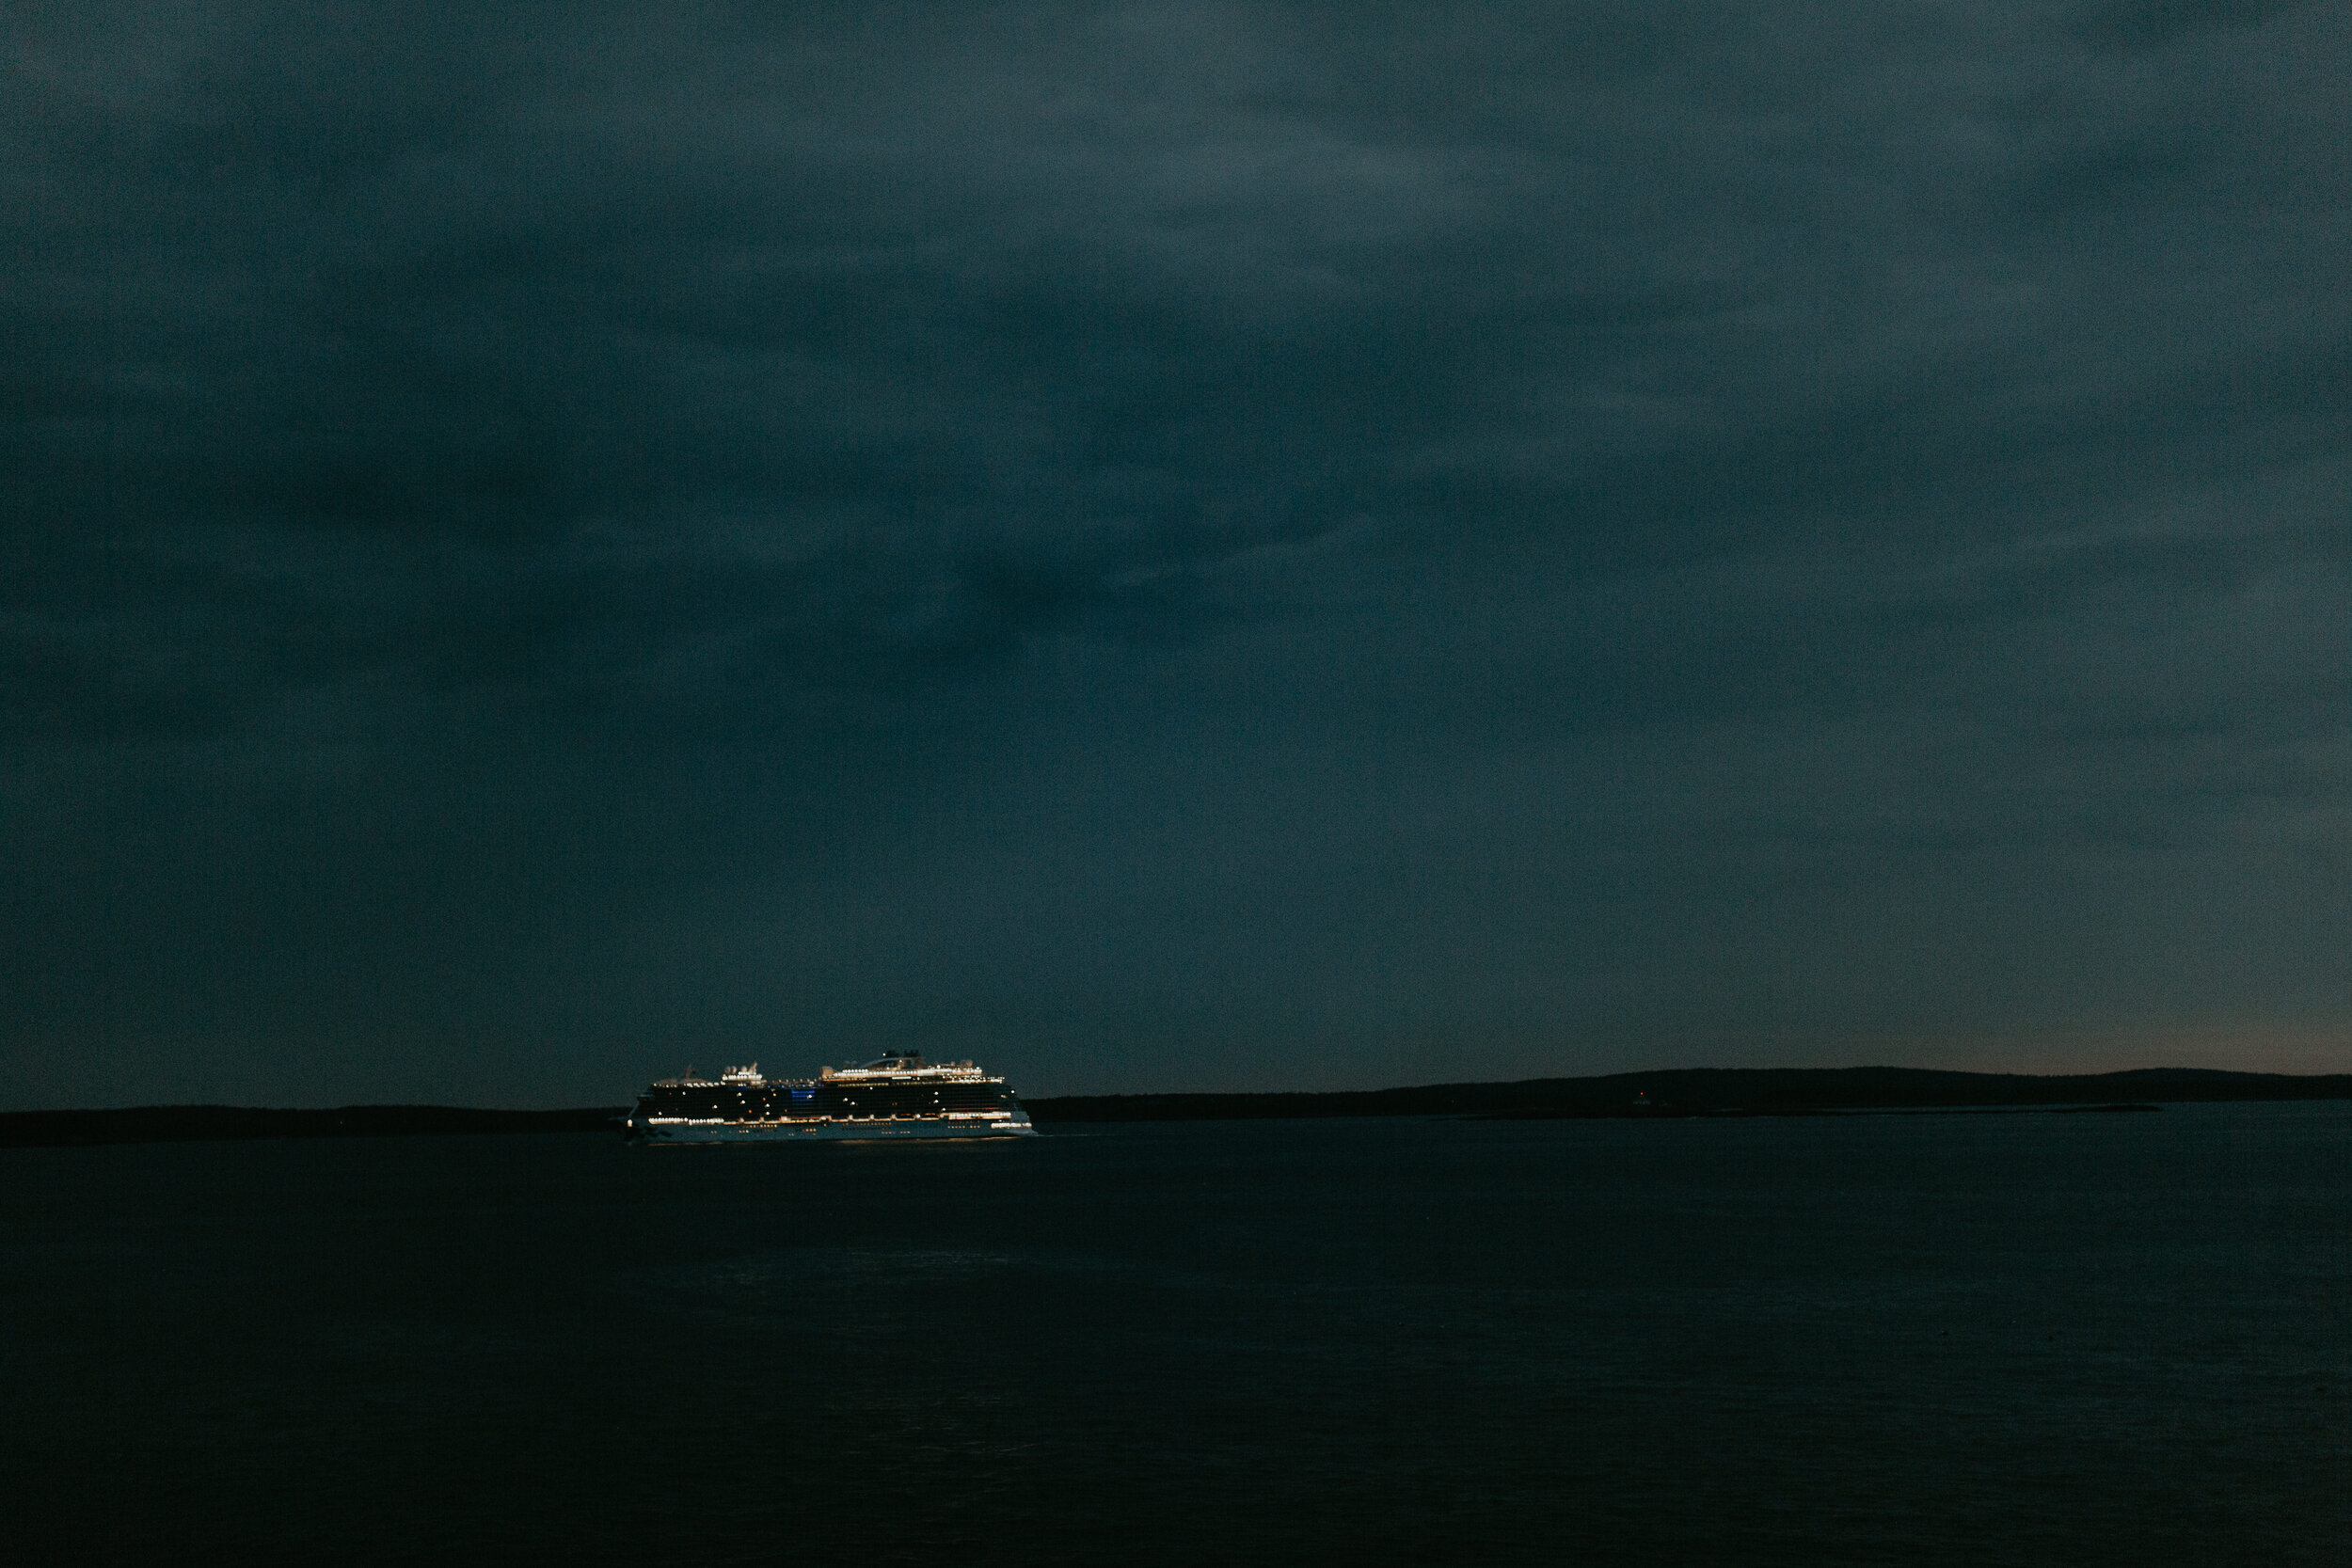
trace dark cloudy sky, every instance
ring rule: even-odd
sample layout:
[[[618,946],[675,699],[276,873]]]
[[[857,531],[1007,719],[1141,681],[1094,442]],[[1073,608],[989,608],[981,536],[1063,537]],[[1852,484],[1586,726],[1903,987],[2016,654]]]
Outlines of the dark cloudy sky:
[[[2257,0],[1323,6],[16,4],[0,33],[0,1103],[609,1102],[686,1063],[799,1071],[892,1046],[978,1056],[1029,1091],[1343,1086],[1701,1064],[2352,1068],[2352,9]]]

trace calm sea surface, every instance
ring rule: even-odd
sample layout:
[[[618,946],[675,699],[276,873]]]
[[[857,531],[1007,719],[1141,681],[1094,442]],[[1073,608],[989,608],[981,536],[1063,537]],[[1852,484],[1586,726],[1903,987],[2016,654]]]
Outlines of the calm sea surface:
[[[2341,1564],[2352,1559],[2352,1105],[2173,1107],[2161,1113],[1530,1124],[1418,1120],[1064,1127],[1025,1145],[638,1148],[589,1135],[273,1142],[0,1152],[0,1526],[14,1561],[172,1561],[193,1549],[335,1560],[692,1559],[714,1563],[1362,1561]]]

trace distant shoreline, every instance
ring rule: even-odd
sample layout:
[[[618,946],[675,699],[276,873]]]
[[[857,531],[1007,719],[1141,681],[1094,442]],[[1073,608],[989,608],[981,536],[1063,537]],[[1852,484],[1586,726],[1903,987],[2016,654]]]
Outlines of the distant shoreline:
[[[2166,1103],[2352,1100],[2352,1074],[2297,1075],[2171,1068],[2075,1075],[1992,1074],[1887,1068],[1837,1069],[1674,1069],[1657,1072],[1318,1093],[1162,1094],[1053,1097],[1025,1102],[1038,1124],[1351,1117],[1413,1116],[1490,1120],[1636,1119],[1885,1114],[2148,1111]],[[0,1113],[0,1148],[247,1139],[580,1132],[612,1130],[625,1106],[516,1112],[428,1105],[372,1105],[316,1110],[185,1105],[117,1109]]]
[[[2352,1074],[2296,1075],[2188,1069],[2153,1069],[2094,1074],[2026,1075],[1867,1067],[1848,1069],[1688,1069],[1602,1076],[1306,1094],[1175,1094],[1059,1098],[1026,1102],[1035,1120],[1044,1123],[1421,1115],[1501,1119],[1669,1118],[1923,1112],[1975,1112],[2143,1109],[2166,1103],[2352,1099]]]
[[[196,1141],[572,1132],[612,1128],[623,1107],[540,1111],[505,1111],[427,1105],[369,1105],[313,1110],[200,1105],[0,1113],[0,1148]]]

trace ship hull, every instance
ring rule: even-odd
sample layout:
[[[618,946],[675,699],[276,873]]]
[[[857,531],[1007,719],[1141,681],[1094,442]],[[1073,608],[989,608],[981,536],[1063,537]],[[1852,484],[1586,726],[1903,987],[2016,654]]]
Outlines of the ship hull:
[[[1037,1135],[1025,1115],[1014,1118],[894,1117],[760,1121],[711,1121],[632,1117],[627,1124],[628,1134],[649,1144],[707,1144],[837,1141],[848,1142],[1004,1139]]]

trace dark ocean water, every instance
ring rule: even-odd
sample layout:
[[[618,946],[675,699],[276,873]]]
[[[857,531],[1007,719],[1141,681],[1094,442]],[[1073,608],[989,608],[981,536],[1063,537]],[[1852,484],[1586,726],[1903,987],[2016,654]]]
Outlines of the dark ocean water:
[[[0,1152],[0,1461],[15,1561],[171,1561],[199,1548],[258,1560],[848,1562],[2343,1563],[2352,1560],[2352,1104],[2175,1107],[2159,1114],[1536,1123],[1368,1121],[1063,1127],[1027,1145],[656,1148],[578,1134],[158,1146]]]

